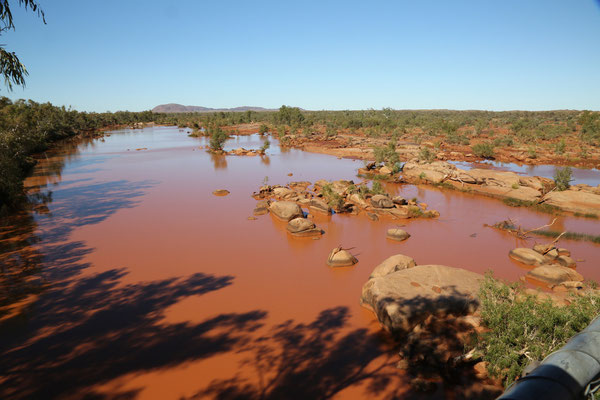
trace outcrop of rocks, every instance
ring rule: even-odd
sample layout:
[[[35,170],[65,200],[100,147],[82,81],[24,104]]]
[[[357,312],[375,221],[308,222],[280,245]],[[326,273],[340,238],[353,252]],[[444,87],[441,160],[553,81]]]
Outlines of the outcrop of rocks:
[[[402,197],[393,197],[388,194],[372,194],[367,187],[356,186],[352,181],[341,180],[330,182],[326,180],[318,180],[310,189],[310,182],[293,182],[285,186],[277,185],[265,185],[252,195],[256,200],[267,200],[271,199],[281,201],[294,202],[307,209],[312,214],[348,213],[357,214],[364,212],[373,220],[378,220],[378,215],[384,215],[396,219],[403,219],[423,217],[428,218],[435,218],[440,215],[436,210],[427,210],[427,205],[423,203],[408,202]],[[265,207],[257,205],[257,209]]]
[[[459,189],[500,198],[510,198],[533,204],[542,203],[553,206],[568,212],[600,215],[600,185],[593,187],[586,185],[575,185],[564,191],[556,191],[554,181],[550,179],[536,176],[532,177],[519,175],[513,172],[484,169],[476,169],[464,170],[444,161],[436,161],[429,163],[412,160],[404,164],[402,171],[402,177],[405,181],[418,183],[423,182],[433,184],[449,183]]]
[[[526,248],[520,248],[514,249],[509,252],[509,257],[515,260],[528,265],[532,265],[536,267],[526,273],[526,278],[534,283],[553,288],[561,285],[566,289],[575,289],[579,286],[572,282],[581,282],[584,280],[582,275],[575,270],[576,266],[576,262],[571,258],[569,250],[556,248],[553,242],[548,244],[535,244],[532,249]],[[566,282],[572,283],[564,284]]]

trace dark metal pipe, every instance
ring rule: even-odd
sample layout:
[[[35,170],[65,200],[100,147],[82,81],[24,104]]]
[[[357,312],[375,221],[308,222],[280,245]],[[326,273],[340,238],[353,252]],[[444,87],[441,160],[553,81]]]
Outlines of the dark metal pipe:
[[[498,400],[575,400],[584,398],[588,385],[600,376],[600,316],[592,321],[588,327],[570,339],[563,347],[546,357],[538,367],[534,369],[531,373],[515,382]]]

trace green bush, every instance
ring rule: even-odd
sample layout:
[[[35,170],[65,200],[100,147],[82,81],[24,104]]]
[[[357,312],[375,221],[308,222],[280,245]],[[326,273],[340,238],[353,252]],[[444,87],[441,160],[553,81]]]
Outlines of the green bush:
[[[396,143],[392,140],[385,146],[376,146],[373,148],[374,152],[375,160],[378,163],[384,163],[391,168],[394,169],[396,168],[396,164],[400,161],[398,154],[396,152]]]
[[[271,144],[269,140],[267,138],[267,141],[266,139],[260,149],[263,153],[264,152],[268,149],[270,148],[270,144]]]
[[[331,208],[335,210],[338,210],[342,208],[344,204],[344,200],[337,192],[333,191],[332,187],[329,183],[328,185],[323,186],[322,191],[323,197]]]
[[[572,180],[572,169],[569,167],[565,167],[563,168],[557,168],[554,174],[554,181],[556,185],[557,190],[562,191],[566,190],[570,187],[570,183]]]
[[[565,152],[566,146],[564,139],[561,139],[555,146],[555,150],[556,154],[562,154]]]
[[[486,274],[479,293],[482,324],[487,330],[480,335],[475,347],[487,363],[490,376],[500,378],[507,387],[521,374],[525,366],[533,360],[541,360],[549,354],[562,346],[574,335],[585,328],[599,312],[600,298],[596,295],[573,296],[568,305],[561,307],[555,305],[549,300],[542,301],[536,296],[523,294],[518,284],[509,286],[498,281],[490,274]]]
[[[479,143],[473,146],[472,145],[472,150],[475,155],[484,158],[489,159],[493,159],[495,155],[494,150],[494,146],[492,143],[488,142],[483,142],[485,143]]]
[[[226,141],[228,136],[219,126],[212,128],[212,132],[211,137],[209,143],[210,150],[214,152],[221,151],[223,150],[223,146]]]
[[[422,147],[419,153],[419,160],[427,162],[432,162],[435,158],[435,156],[431,150],[427,147]]]
[[[265,124],[262,124],[259,126],[258,133],[262,135],[268,132],[269,131],[269,127]]]

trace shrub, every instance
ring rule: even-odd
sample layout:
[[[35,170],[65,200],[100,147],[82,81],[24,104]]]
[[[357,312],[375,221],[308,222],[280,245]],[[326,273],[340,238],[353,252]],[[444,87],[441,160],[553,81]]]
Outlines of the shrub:
[[[333,190],[330,184],[323,186],[322,191],[323,196],[326,201],[331,208],[335,210],[338,210],[342,208],[344,204],[344,199],[337,193]]]
[[[556,306],[549,300],[542,301],[534,295],[524,295],[517,283],[509,286],[500,282],[487,273],[480,290],[482,325],[488,329],[479,336],[475,348],[482,354],[483,360],[488,362],[488,371],[491,376],[502,379],[506,386],[512,383],[522,372],[525,366],[532,360],[540,360],[566,343],[572,336],[586,327],[597,314],[600,303],[600,298],[596,295],[574,296],[570,299],[570,304],[563,307]]]
[[[570,183],[572,179],[572,171],[570,167],[566,167],[562,168],[557,168],[554,174],[554,181],[558,190],[561,191],[567,190],[570,186]]]
[[[263,153],[264,152],[270,147],[270,142],[267,138],[267,141],[266,139],[260,149]]]
[[[265,124],[262,124],[259,126],[258,133],[262,135],[268,132],[269,131],[269,127]]]
[[[480,157],[488,159],[493,159],[495,154],[494,153],[494,147],[492,143],[488,142],[483,142],[485,143],[479,143],[471,147],[474,154]]]
[[[422,147],[419,153],[419,160],[428,162],[432,162],[434,160],[435,156],[431,150],[427,147]]]
[[[378,163],[384,162],[388,167],[395,168],[397,163],[400,161],[398,154],[396,152],[396,144],[394,141],[390,141],[386,146],[376,146],[373,148],[374,152],[375,160]]]
[[[371,188],[370,193],[374,195],[379,194],[385,194],[385,191],[379,181],[374,181]]]
[[[228,137],[226,133],[219,127],[216,127],[211,130],[213,131],[209,142],[209,146],[211,151],[221,151],[223,150],[223,146],[226,141]]]
[[[556,154],[563,154],[565,151],[566,145],[564,139],[561,139],[555,146],[555,150]]]
[[[528,150],[528,154],[529,158],[533,159],[537,158],[537,154],[535,149],[532,147],[531,146]]]

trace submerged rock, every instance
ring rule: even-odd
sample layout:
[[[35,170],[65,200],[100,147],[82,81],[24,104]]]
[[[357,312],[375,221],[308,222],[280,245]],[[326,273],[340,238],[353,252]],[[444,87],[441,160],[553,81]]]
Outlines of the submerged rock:
[[[333,249],[329,255],[327,261],[328,266],[337,267],[351,266],[357,263],[358,261],[351,253],[346,250],[342,249],[339,247]]]
[[[532,249],[526,248],[517,248],[509,251],[509,257],[515,260],[528,265],[540,265],[544,264],[546,260],[543,255]]]
[[[225,196],[231,193],[228,190],[224,189],[218,189],[211,192],[216,196]]]
[[[398,228],[387,229],[386,237],[393,240],[398,241],[403,241],[409,238],[410,234],[403,230]]]
[[[473,313],[479,305],[477,295],[483,276],[467,270],[439,265],[421,265],[388,274],[370,279],[363,287],[361,299],[361,304],[373,311],[384,328],[394,333],[406,333],[431,315],[441,317],[450,314],[457,316]]]
[[[289,221],[295,218],[299,217],[303,217],[302,209],[296,203],[288,201],[279,201],[271,203],[269,210],[278,218],[285,221]]]

